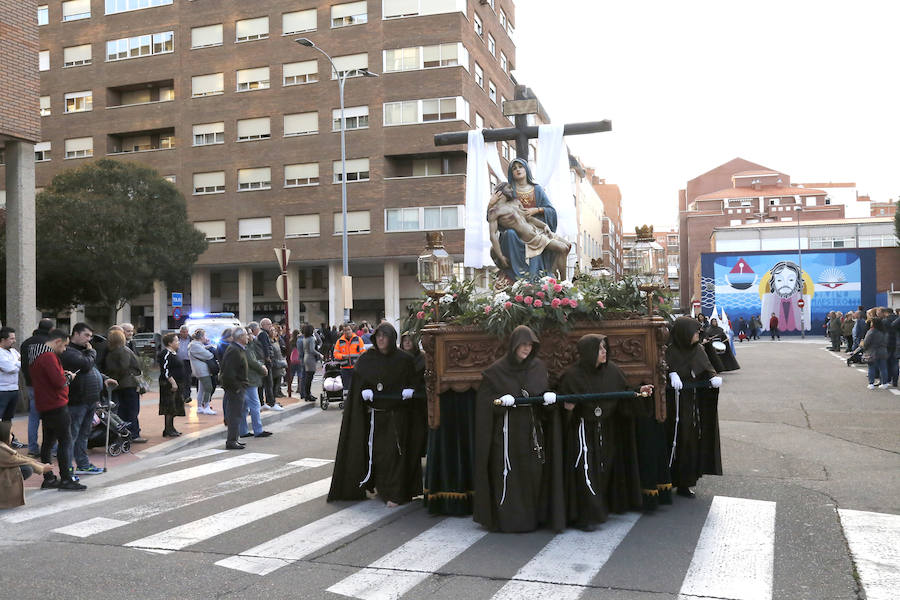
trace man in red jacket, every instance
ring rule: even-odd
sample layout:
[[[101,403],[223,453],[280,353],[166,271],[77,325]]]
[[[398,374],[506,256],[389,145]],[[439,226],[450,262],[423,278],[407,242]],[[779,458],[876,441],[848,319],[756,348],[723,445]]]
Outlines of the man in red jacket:
[[[60,474],[59,479],[50,472],[45,472],[42,489],[56,488],[61,491],[83,491],[87,487],[72,479],[70,470],[71,460],[69,455],[70,441],[70,421],[68,411],[68,387],[76,373],[63,370],[59,357],[66,349],[69,337],[65,331],[54,329],[49,334],[47,341],[40,347],[35,349],[36,356],[31,364],[30,373],[34,390],[35,406],[41,416],[42,426],[41,463],[50,464],[53,445],[58,441],[57,455]]]

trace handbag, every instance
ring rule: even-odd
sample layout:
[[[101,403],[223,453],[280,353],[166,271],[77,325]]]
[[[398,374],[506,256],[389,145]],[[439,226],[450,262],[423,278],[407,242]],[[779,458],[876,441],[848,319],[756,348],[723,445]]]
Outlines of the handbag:
[[[862,356],[862,361],[866,364],[874,364],[876,363],[876,359],[874,354],[869,352],[864,352]]]
[[[218,361],[214,358],[211,358],[204,361],[208,368],[210,376],[218,375],[220,369]]]
[[[149,382],[143,375],[136,376],[137,384],[137,391],[139,395],[145,394],[149,391],[150,387]]]

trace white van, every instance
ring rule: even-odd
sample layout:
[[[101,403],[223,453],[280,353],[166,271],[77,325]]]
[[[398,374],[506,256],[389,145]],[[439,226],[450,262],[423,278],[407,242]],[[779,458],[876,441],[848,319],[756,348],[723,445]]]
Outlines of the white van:
[[[233,329],[242,325],[233,313],[224,313],[190,313],[185,322],[191,335],[198,329],[203,329],[209,342],[215,344],[219,343],[223,331],[228,328]]]

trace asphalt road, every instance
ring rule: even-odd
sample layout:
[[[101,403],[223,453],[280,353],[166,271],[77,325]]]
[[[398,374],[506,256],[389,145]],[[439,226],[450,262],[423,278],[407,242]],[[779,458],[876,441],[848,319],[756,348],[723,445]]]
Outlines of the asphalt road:
[[[307,404],[266,426],[275,436],[250,440],[246,452],[224,452],[220,440],[199,440],[170,454],[160,450],[108,474],[85,478],[91,489],[82,494],[29,490],[26,507],[0,512],[0,587],[3,599],[174,598],[431,598],[583,598],[613,600],[688,598],[816,600],[896,598],[900,583],[900,434],[900,395],[890,390],[867,391],[865,374],[847,365],[816,343],[758,341],[737,346],[742,370],[726,374],[719,407],[725,476],[703,478],[694,500],[681,499],[651,515],[632,514],[615,517],[596,532],[491,534],[466,519],[431,517],[417,503],[391,510],[374,500],[333,505],[324,502],[342,413],[333,406],[327,413]]]

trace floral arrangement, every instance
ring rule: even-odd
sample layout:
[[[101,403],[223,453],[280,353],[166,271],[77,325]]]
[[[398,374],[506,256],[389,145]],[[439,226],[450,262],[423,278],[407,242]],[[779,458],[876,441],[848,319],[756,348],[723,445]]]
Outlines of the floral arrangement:
[[[616,281],[610,278],[581,274],[571,280],[559,280],[550,276],[519,280],[503,291],[476,290],[473,282],[454,280],[446,294],[410,304],[404,329],[417,335],[424,326],[435,321],[458,325],[478,325],[486,331],[500,337],[507,336],[517,325],[526,325],[538,332],[545,328],[567,330],[578,321],[601,320],[605,318],[636,318],[647,314],[646,295],[639,290],[636,280],[629,277]],[[661,314],[667,314],[666,296],[657,294]]]

